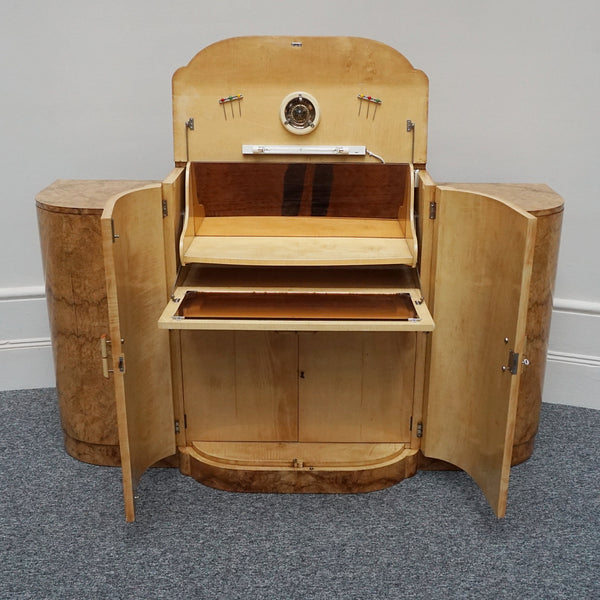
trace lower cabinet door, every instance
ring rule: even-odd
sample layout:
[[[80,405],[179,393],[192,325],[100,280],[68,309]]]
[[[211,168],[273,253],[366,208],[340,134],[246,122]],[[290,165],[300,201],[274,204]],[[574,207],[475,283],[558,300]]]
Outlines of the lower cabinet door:
[[[186,436],[189,441],[218,442],[408,442],[410,438],[410,418],[412,413],[416,342],[416,333],[382,332],[317,332],[227,331],[181,331],[183,387],[186,420]]]
[[[298,352],[297,334],[290,332],[254,331],[189,331],[181,331],[183,388],[188,441],[250,441],[255,442],[296,441],[298,434],[298,376],[297,372]]]
[[[410,438],[410,418],[412,414],[416,341],[416,333],[382,332],[304,332],[299,334],[299,441],[308,442],[407,442]]]

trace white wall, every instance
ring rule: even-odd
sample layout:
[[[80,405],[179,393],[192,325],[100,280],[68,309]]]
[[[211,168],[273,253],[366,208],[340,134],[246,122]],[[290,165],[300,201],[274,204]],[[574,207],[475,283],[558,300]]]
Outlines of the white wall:
[[[212,1],[187,0],[23,1],[4,0],[0,22],[0,77],[0,139],[3,197],[0,224],[0,389],[53,385],[50,348],[41,286],[43,282],[33,199],[36,193],[57,178],[161,179],[172,167],[170,80],[172,73],[205,46],[224,37],[255,34],[354,35],[375,38],[396,48],[430,77],[429,170],[437,181],[545,182],[567,200],[561,250],[545,400],[600,407],[600,271],[598,267],[600,207],[596,192],[599,129],[598,116],[600,47],[597,26],[600,21],[600,3],[596,0],[505,0],[501,2],[426,0],[419,2],[398,0]]]

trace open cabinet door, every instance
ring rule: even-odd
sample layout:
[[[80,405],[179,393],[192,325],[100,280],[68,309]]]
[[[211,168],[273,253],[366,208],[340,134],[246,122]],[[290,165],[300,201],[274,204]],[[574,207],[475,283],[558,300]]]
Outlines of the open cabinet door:
[[[505,513],[521,364],[525,340],[525,328],[536,224],[535,217],[499,199],[445,187],[438,187],[435,196],[437,205],[434,229],[433,310],[436,331],[431,335],[429,383],[423,431],[422,450],[425,456],[447,461],[468,472],[479,485],[497,516],[502,517]]]
[[[135,518],[134,497],[136,485],[144,471],[155,462],[175,453],[175,440],[171,380],[170,353],[168,332],[158,329],[157,322],[167,299],[163,237],[161,184],[156,184],[128,192],[112,199],[102,214],[102,230],[107,286],[110,332],[115,385],[126,519],[132,522]]]

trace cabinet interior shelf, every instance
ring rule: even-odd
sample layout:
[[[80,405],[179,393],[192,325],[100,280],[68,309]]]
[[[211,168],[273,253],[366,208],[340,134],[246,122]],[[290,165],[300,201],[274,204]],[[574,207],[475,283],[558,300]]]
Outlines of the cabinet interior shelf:
[[[292,266],[404,264],[413,265],[415,260],[414,252],[405,236],[401,223],[394,219],[360,219],[305,217],[207,217],[202,220],[184,253],[184,262],[191,263]]]

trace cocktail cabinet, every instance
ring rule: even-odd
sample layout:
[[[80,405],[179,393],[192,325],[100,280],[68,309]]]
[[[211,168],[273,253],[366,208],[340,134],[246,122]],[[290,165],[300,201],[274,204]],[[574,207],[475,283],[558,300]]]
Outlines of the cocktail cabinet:
[[[344,37],[247,37],[224,40],[203,50],[173,75],[174,169],[163,182],[57,181],[37,196],[60,409],[67,451],[83,461],[122,466],[126,519],[135,519],[134,490],[146,468],[165,463],[209,486],[239,492],[366,492],[390,486],[424,468],[462,468],[475,479],[498,517],[505,514],[510,466],[529,458],[538,424],[563,200],[543,184],[435,184],[427,170],[428,78],[394,49],[370,40]]]

